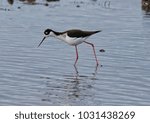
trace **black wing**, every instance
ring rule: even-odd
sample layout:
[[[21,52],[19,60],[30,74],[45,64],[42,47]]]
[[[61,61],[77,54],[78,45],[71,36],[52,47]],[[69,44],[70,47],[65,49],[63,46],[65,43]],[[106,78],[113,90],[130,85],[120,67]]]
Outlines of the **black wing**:
[[[78,38],[83,37],[87,37],[93,34],[100,32],[100,30],[98,31],[89,31],[75,30],[69,30],[63,33],[67,33],[69,37],[77,37]]]

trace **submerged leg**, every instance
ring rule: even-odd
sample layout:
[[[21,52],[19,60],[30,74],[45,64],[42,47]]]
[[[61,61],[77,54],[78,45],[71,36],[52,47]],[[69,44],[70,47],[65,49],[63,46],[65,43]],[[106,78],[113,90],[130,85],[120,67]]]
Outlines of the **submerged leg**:
[[[92,46],[93,48],[93,50],[96,62],[97,66],[99,65],[96,54],[94,44],[84,41],[86,43]]]
[[[78,51],[77,46],[75,46],[76,54],[76,59],[74,65],[75,67],[78,60]]]

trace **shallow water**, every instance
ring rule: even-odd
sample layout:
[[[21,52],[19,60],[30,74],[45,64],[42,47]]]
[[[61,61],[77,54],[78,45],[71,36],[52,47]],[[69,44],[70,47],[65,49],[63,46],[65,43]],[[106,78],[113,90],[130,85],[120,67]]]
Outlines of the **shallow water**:
[[[31,5],[16,1],[11,5],[1,0],[0,8],[0,105],[150,105],[150,49],[150,16],[141,10],[140,0],[110,0],[110,3],[105,3],[105,0],[99,0],[95,1],[89,0],[78,0],[74,1],[60,0],[60,2],[52,2],[47,6],[40,4]],[[92,48],[85,44],[79,45],[79,60],[76,68],[73,66],[75,58],[75,48],[68,45],[54,38],[47,38],[40,48],[36,48],[43,37],[43,32],[47,27],[58,31],[62,31],[73,28],[79,28],[85,30],[103,30],[102,32],[92,36],[88,40],[95,44],[97,56],[102,66],[95,67],[95,60],[93,55]],[[106,52],[99,52],[100,49],[104,49]]]

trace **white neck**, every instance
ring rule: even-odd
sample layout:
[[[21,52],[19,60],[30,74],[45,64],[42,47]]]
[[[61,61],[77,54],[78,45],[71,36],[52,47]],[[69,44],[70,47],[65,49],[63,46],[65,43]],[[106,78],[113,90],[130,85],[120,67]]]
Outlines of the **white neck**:
[[[54,37],[60,40],[65,41],[66,35],[66,33],[62,35],[56,35],[55,33],[51,32],[50,31],[50,36]]]

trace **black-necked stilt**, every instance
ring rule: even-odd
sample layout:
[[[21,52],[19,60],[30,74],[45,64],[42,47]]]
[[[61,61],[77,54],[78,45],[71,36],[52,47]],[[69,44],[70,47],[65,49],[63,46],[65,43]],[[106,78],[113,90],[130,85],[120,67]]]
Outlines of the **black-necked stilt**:
[[[101,32],[101,30],[95,31],[84,31],[76,29],[74,29],[62,32],[57,32],[50,29],[46,29],[44,32],[45,36],[44,37],[38,46],[39,47],[45,39],[45,38],[50,37],[48,36],[54,37],[63,41],[72,46],[75,46],[76,54],[76,59],[74,64],[75,66],[78,60],[78,54],[77,45],[78,45],[84,42],[85,43],[91,45],[93,48],[93,50],[97,66],[98,66],[98,62],[94,46],[95,45],[89,42],[85,41],[88,37],[96,33]]]

